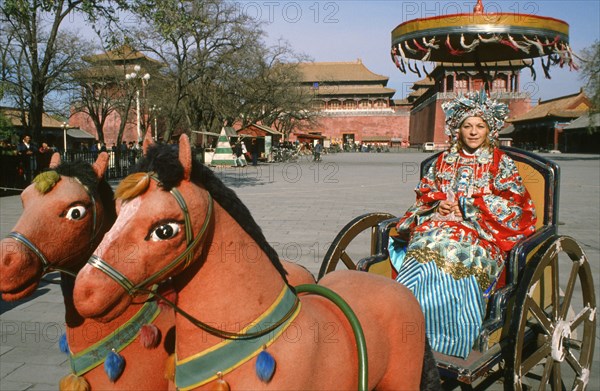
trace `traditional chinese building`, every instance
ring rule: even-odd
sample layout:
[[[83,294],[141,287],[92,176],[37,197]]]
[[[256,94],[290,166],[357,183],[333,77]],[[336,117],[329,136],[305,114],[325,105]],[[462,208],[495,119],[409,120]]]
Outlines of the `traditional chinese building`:
[[[99,83],[113,85],[116,92],[110,99],[115,99],[122,90],[126,75],[134,73],[136,65],[140,67],[141,72],[148,73],[149,76],[156,75],[162,64],[127,45],[125,45],[117,49],[82,58],[90,65],[82,74],[91,83]],[[133,103],[130,110],[121,141],[131,142],[137,142],[139,137],[137,119],[136,106],[140,107],[140,120],[145,128],[151,128],[152,124],[148,120],[148,110],[143,89],[146,81],[139,78],[133,78],[129,81],[133,83],[138,82],[138,101]],[[79,110],[73,105],[71,116],[69,120],[69,126],[83,129],[98,138],[96,127],[88,114]],[[109,147],[117,142],[117,134],[122,121],[121,117],[117,111],[112,111],[107,118],[103,130],[105,143]]]
[[[314,95],[313,106],[319,113],[317,124],[303,134],[292,135],[292,139],[310,139],[312,135],[321,135],[334,142],[341,144],[364,143],[385,144],[389,145],[408,141],[409,111],[406,105],[396,105],[392,98],[396,90],[387,87],[388,77],[373,73],[359,60],[352,62],[324,62],[299,64],[302,87],[310,89]]]
[[[467,64],[451,64],[439,63],[427,78],[417,82],[413,86],[413,92],[407,96],[407,101],[411,104],[409,137],[412,145],[421,145],[427,142],[434,142],[437,148],[443,148],[447,146],[447,137],[445,133],[445,115],[441,107],[443,103],[455,98],[459,94],[475,91],[479,91],[484,88],[487,80],[491,97],[508,104],[511,117],[522,115],[530,109],[530,97],[528,93],[520,91],[520,70],[526,66],[521,62],[501,62],[503,63],[485,64],[480,67]]]
[[[514,125],[514,130],[511,134],[515,146],[531,149],[559,150],[563,152],[591,152],[588,147],[594,144],[592,134],[585,135],[587,132],[580,132],[576,137],[576,132],[564,130],[571,122],[589,112],[591,104],[581,89],[578,93],[538,102],[531,110],[516,116],[511,116],[510,122]]]

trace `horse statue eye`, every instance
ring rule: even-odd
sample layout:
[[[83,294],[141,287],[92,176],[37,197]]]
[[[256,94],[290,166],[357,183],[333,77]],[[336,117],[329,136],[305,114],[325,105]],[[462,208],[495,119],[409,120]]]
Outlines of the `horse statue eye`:
[[[78,206],[70,207],[66,214],[66,218],[70,220],[76,220],[74,221],[80,220],[86,215],[87,211],[85,207],[81,205]]]
[[[154,229],[151,234],[151,240],[154,241],[166,240],[174,237],[178,233],[180,229],[178,223],[168,223],[160,226]]]

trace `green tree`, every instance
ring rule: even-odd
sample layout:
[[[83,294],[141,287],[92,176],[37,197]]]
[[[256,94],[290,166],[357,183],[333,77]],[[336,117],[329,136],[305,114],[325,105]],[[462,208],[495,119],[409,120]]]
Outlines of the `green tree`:
[[[14,129],[10,120],[10,119],[1,113],[0,114],[0,141],[3,140],[12,140],[13,137],[16,133],[15,129]]]

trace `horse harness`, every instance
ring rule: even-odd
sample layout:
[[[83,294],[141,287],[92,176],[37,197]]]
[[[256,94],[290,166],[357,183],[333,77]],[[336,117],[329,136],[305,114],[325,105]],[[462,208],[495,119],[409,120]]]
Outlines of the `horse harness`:
[[[11,238],[24,245],[36,255],[36,257],[40,262],[42,266],[42,276],[54,271],[58,271],[76,277],[76,273],[60,266],[60,264],[73,257],[75,254],[72,255],[55,264],[50,263],[40,249],[30,240],[24,235],[16,231],[11,231],[6,237]],[[88,187],[83,184],[78,178],[74,177],[71,178],[81,185],[89,196],[93,206],[92,211],[92,233],[88,249],[92,248],[94,241],[100,230],[96,228],[97,218],[97,212],[96,201],[94,196]]]
[[[212,196],[207,191],[208,197],[208,210],[203,224],[197,235],[193,238],[193,231],[188,207],[183,197],[175,186],[169,191],[174,197],[182,211],[184,215],[184,222],[187,248],[179,255],[163,268],[152,275],[140,283],[135,284],[125,276],[98,256],[93,254],[88,261],[89,264],[103,272],[124,288],[127,293],[132,296],[139,292],[147,292],[146,287],[151,285],[162,279],[166,275],[179,266],[180,266],[185,259],[184,269],[188,267],[193,259],[193,252],[202,241],[205,236],[208,227],[212,219],[214,206]],[[154,174],[149,177],[154,180],[159,184],[162,183]]]

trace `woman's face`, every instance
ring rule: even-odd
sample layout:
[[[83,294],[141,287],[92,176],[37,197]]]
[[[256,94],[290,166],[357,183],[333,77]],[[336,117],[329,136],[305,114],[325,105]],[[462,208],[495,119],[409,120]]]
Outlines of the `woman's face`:
[[[489,130],[487,123],[480,117],[467,117],[460,126],[459,131],[459,136],[463,146],[463,148],[466,152],[471,153],[475,152],[478,148],[482,146],[486,140]]]

